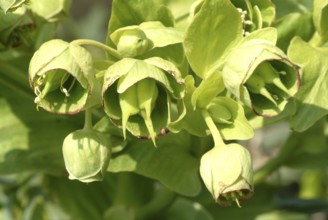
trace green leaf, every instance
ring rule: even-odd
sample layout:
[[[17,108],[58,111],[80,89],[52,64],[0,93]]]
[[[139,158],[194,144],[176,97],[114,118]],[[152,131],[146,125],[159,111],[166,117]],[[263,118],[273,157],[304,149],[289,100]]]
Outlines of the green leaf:
[[[129,209],[129,208],[122,205],[116,205],[111,207],[107,210],[106,211],[104,215],[104,220],[123,220],[121,219],[128,220],[135,220],[134,214],[132,210]]]
[[[240,15],[236,9],[229,0],[206,0],[200,10],[196,15],[187,30],[184,42],[184,45],[187,58],[194,72],[201,78],[205,78],[207,74],[217,69],[219,65],[223,62],[224,58],[230,50],[232,48],[237,44],[242,37],[242,28]]]
[[[82,124],[77,120],[82,118],[78,116],[72,117],[67,117],[56,115],[52,115],[43,111],[38,112],[36,109],[32,99],[28,99],[20,95],[14,90],[4,89],[7,87],[0,87],[0,113],[1,117],[0,130],[0,174],[8,174],[27,171],[35,172],[40,171],[56,174],[62,174],[65,169],[61,149],[62,142],[65,136],[73,130],[78,129]]]
[[[304,131],[313,125],[316,121],[328,114],[328,97],[322,94],[327,94],[328,82],[328,65],[327,60],[328,52],[328,48],[316,48],[312,47],[298,37],[295,37],[292,41],[288,51],[289,58],[295,63],[301,67],[302,73],[302,85],[295,98],[298,102],[298,108],[296,114],[291,119],[290,123],[292,128],[298,131]]]
[[[290,0],[273,0],[272,2],[274,3],[276,10],[276,14],[277,14],[276,18],[279,19],[284,16],[290,13],[308,13],[312,12],[313,5],[313,1],[303,0],[296,0],[298,1]]]
[[[132,25],[138,25],[143,22],[148,21],[159,21],[166,26],[173,26],[173,17],[169,9],[159,4],[155,0],[142,1],[128,0],[124,1],[120,0],[114,0],[112,4],[112,10],[111,17],[109,22],[107,38],[107,44],[111,44],[110,34],[119,28]]]
[[[221,106],[225,108],[230,112],[231,116],[231,118],[227,121],[230,123],[225,123],[223,122],[219,123],[217,122],[215,123],[220,132],[225,140],[236,140],[234,139],[242,140],[246,140],[251,138],[254,136],[254,132],[248,121],[245,116],[244,110],[241,104],[237,103],[237,102],[230,98],[224,97],[215,97],[210,104],[210,105]]]
[[[328,18],[328,0],[315,0],[314,2],[313,15],[313,19],[314,25],[317,31],[321,37],[321,41],[325,43],[328,39],[328,28],[327,24]]]
[[[292,220],[305,220],[309,219],[309,216],[303,213],[294,212],[283,210],[277,210],[275,211],[269,212],[261,214],[257,216],[256,216],[255,220],[281,220],[285,219]]]
[[[113,172],[121,172],[126,171],[135,172],[142,175],[159,180],[168,188],[183,195],[190,196],[194,196],[198,194],[201,188],[198,171],[199,167],[199,161],[188,151],[191,144],[189,136],[184,133],[180,133],[178,134],[168,134],[159,138],[156,140],[157,148],[154,147],[151,141],[147,140],[140,140],[127,146],[125,150],[118,154],[114,154],[109,164],[108,171]]]
[[[103,182],[96,182],[87,184],[76,181],[68,180],[67,178],[59,177],[61,178],[50,176],[46,177],[43,182],[45,189],[50,191],[52,198],[56,203],[60,204],[60,206],[70,217],[69,219],[89,220],[92,219],[103,219],[105,211],[108,207],[112,205],[112,201],[114,197],[116,190],[115,182],[116,178],[107,174]]]
[[[293,132],[288,139],[283,149],[293,149],[288,151],[281,151],[282,157],[288,158],[284,161],[284,165],[294,168],[299,169],[325,169],[328,165],[327,157],[328,155],[328,149],[326,143],[326,137],[324,131],[326,125],[324,119],[319,121],[314,125],[305,131],[300,133],[296,132]]]
[[[164,216],[159,220],[178,220],[176,219],[183,220],[214,220],[214,219],[208,211],[204,208],[202,204],[188,200],[183,198],[179,198],[167,211],[160,216]]]
[[[295,36],[300,36],[303,40],[308,41],[312,37],[315,30],[312,19],[312,13],[291,13],[274,22],[276,23],[273,24],[277,30],[278,36],[277,46],[286,52],[291,40]]]

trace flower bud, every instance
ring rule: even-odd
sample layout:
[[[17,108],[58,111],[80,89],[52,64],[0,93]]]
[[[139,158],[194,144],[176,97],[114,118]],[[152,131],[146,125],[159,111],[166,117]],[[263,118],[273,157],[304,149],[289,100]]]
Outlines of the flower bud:
[[[224,206],[229,206],[232,202],[236,202],[239,207],[239,200],[244,200],[250,198],[253,194],[253,187],[252,183],[253,173],[251,156],[247,150],[239,144],[233,143],[234,144],[216,146],[203,155],[200,162],[200,173],[205,185],[219,205]]]
[[[117,46],[117,49],[120,54],[124,57],[133,57],[138,56],[143,54],[152,48],[152,43],[147,37],[143,31],[138,29],[129,29],[131,30],[126,30],[119,39]]]
[[[111,154],[111,148],[109,139],[104,134],[99,132],[95,130],[85,129],[77,130],[69,134],[64,140],[62,148],[63,154],[64,159],[66,168],[69,174],[69,179],[76,179],[82,182],[86,182],[101,181],[103,178],[107,168]]]
[[[125,26],[116,30],[110,35],[110,39],[116,46],[119,53],[124,57],[134,57],[142,55],[155,48],[165,47],[170,45],[182,43],[184,34],[181,30],[171,27],[167,27],[158,21],[148,21],[142,23],[138,25]]]

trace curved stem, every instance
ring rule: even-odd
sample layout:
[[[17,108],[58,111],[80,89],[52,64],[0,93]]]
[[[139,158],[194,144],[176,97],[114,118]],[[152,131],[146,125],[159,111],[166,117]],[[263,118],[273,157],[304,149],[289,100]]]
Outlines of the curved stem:
[[[206,109],[203,109],[202,112],[202,114],[208,127],[209,128],[215,143],[215,146],[221,146],[225,145],[225,144],[218,129],[217,128],[211,117]]]
[[[88,39],[79,39],[71,42],[71,43],[82,46],[82,45],[87,46],[91,46],[104,50],[110,54],[118,59],[122,59],[123,57],[114,49],[104,44],[97,41],[92,40]]]
[[[137,220],[148,219],[154,219],[150,217],[152,217],[157,214],[160,213],[172,205],[176,197],[175,193],[165,188],[161,190],[160,190],[150,202],[141,208],[137,210],[136,211],[135,215]]]

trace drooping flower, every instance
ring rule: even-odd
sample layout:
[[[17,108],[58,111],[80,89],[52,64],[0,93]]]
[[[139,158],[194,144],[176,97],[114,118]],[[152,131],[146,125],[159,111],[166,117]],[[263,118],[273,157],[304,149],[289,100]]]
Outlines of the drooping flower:
[[[30,84],[36,95],[35,102],[39,108],[40,107],[50,112],[62,114],[75,114],[91,106],[101,103],[100,87],[94,73],[92,57],[88,51],[82,47],[73,43],[69,43],[58,39],[54,39],[43,44],[35,53],[30,61],[29,72],[29,78]]]
[[[215,146],[202,156],[200,166],[200,173],[205,185],[219,205],[224,206],[229,206],[232,202],[236,202],[239,207],[239,201],[241,201],[250,198],[253,194],[253,186],[252,182],[253,174],[251,157],[248,151],[241,145],[234,143],[232,144]]]

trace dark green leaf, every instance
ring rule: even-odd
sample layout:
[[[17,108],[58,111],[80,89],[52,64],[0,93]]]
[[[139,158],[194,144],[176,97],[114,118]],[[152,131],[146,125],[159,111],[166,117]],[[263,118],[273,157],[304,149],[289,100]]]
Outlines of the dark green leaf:
[[[328,113],[328,96],[322,95],[325,94],[328,87],[328,64],[326,59],[328,55],[328,48],[316,48],[312,47],[298,37],[295,37],[292,41],[288,51],[288,55],[291,60],[301,67],[302,73],[302,85],[299,92],[297,93],[295,98],[298,102],[298,108],[296,114],[292,118],[290,122],[291,123],[291,127],[297,131],[304,131],[311,126],[317,121]]]
[[[151,141],[147,140],[140,140],[137,142],[132,144],[125,150],[113,156],[108,167],[108,171],[113,172],[131,171],[161,181],[165,186],[174,191],[184,195],[193,196],[198,194],[201,188],[198,171],[199,167],[199,160],[192,156],[189,150],[190,145],[191,145],[189,136],[185,133],[180,133],[178,134],[170,134],[160,137],[156,140],[157,148],[154,147]]]
[[[236,45],[242,37],[242,31],[240,15],[235,7],[227,0],[206,0],[201,9],[196,15],[187,30],[184,44],[186,55],[193,70],[200,78],[205,78],[210,72],[214,72],[223,61],[224,58],[230,50],[232,48]]]

